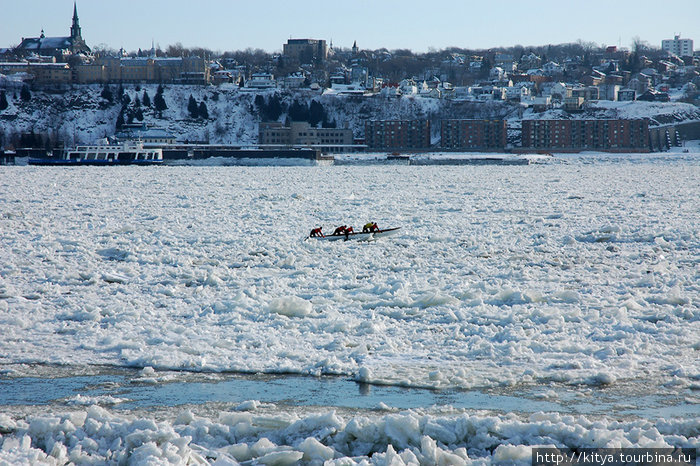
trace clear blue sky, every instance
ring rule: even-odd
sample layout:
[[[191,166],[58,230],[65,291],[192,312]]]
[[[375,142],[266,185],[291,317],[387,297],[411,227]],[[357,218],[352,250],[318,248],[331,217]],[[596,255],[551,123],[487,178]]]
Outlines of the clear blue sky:
[[[477,49],[517,45],[543,45],[582,41],[629,47],[635,35],[659,48],[663,38],[672,38],[675,33],[694,40],[696,51],[700,46],[700,0],[578,0],[515,0],[489,1],[448,0],[436,1],[392,0],[312,1],[270,0],[78,0],[77,5],[83,37],[91,48],[102,44],[115,49],[123,47],[127,50],[149,49],[152,40],[162,48],[179,42],[186,47],[198,46],[220,51],[260,48],[270,52],[279,51],[288,38],[314,38],[332,40],[336,47],[350,48],[355,39],[361,49],[406,48],[419,52],[452,46]],[[73,0],[0,0],[0,47],[17,45],[23,37],[37,37],[43,27],[46,36],[68,36],[73,9]]]

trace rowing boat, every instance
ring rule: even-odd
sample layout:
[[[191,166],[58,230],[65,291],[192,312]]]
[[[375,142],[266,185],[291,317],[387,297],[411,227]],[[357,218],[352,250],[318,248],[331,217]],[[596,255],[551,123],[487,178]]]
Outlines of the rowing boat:
[[[347,241],[351,240],[362,241],[372,241],[381,238],[391,236],[397,233],[400,227],[377,230],[373,232],[355,232],[347,234],[345,233],[322,236],[308,236],[309,239],[332,241],[340,241],[338,240]]]
[[[373,239],[377,239],[385,237],[392,236],[396,234],[400,228],[401,227],[397,227],[393,228],[377,230],[371,234],[373,234]]]

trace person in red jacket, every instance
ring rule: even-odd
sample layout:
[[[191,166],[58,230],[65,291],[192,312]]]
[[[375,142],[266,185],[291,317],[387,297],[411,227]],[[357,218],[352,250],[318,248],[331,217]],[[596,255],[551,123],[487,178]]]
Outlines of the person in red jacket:
[[[321,237],[325,237],[325,236],[322,231],[322,227],[320,227],[313,229],[310,233],[310,237],[316,237],[320,236]]]

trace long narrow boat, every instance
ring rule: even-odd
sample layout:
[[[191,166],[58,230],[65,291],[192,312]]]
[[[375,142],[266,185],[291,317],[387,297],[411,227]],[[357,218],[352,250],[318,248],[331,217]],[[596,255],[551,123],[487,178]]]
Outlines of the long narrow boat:
[[[396,234],[401,227],[397,227],[395,228],[385,229],[372,232],[355,232],[347,234],[335,234],[323,236],[309,236],[308,239],[322,240],[327,241],[347,241],[351,240],[362,241],[372,241],[383,237],[387,237]]]
[[[327,241],[347,241],[351,240],[364,241],[369,241],[373,234],[371,233],[354,232],[349,234],[335,234],[323,236],[310,236],[307,238],[311,239]]]
[[[401,227],[397,227],[393,228],[377,230],[371,234],[373,234],[373,239],[377,239],[385,237],[392,236],[396,234],[400,228]]]

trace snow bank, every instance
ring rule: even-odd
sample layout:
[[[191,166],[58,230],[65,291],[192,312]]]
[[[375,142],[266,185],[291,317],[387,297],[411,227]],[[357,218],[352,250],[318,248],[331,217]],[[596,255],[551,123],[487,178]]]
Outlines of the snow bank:
[[[7,433],[0,438],[0,461],[12,464],[26,463],[63,464],[67,461],[93,463],[114,462],[198,464],[235,464],[252,461],[258,464],[296,464],[301,460],[308,464],[350,465],[355,464],[395,465],[410,464],[530,464],[532,447],[552,446],[570,448],[667,447],[700,448],[700,421],[664,421],[591,419],[581,416],[538,413],[525,418],[516,416],[460,413],[446,416],[437,416],[411,411],[374,417],[362,416],[343,417],[333,413],[300,417],[295,414],[260,415],[221,413],[217,419],[197,416],[190,412],[183,412],[174,420],[159,420],[141,417],[128,417],[96,407],[74,413],[1,419]]]

